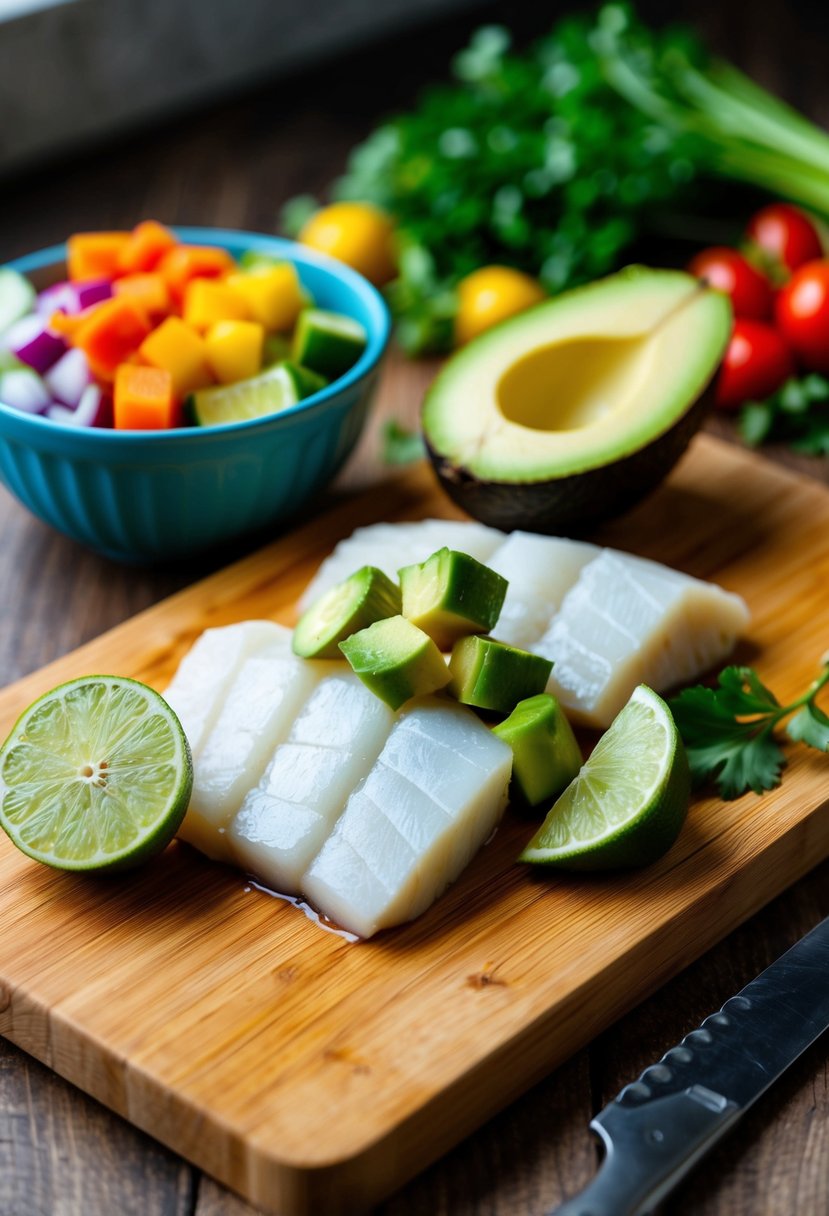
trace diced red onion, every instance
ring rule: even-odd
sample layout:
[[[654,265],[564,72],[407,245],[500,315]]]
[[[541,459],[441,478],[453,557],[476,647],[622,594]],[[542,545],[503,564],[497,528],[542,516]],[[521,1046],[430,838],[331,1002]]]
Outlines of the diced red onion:
[[[3,336],[3,346],[40,374],[48,370],[66,350],[67,346],[62,337],[50,330],[42,318],[34,314],[23,318],[8,329]]]
[[[111,280],[103,278],[74,283],[73,286],[77,297],[78,307],[76,311],[80,312],[102,301],[110,298],[113,293]]]
[[[59,404],[53,404],[46,409],[45,416],[52,421],[70,425],[75,425],[75,410],[71,409]]]
[[[47,418],[64,425],[79,428],[111,428],[113,424],[112,399],[110,395],[106,393],[96,384],[90,384],[84,393],[76,409],[71,409],[58,403],[51,404],[45,413]]]
[[[35,306],[36,314],[47,319],[56,312],[63,312],[69,315],[76,315],[88,308],[112,296],[112,282],[105,277],[77,282],[64,282],[53,285],[39,294]]]
[[[69,282],[61,282],[46,289],[38,295],[35,305],[37,315],[47,320],[56,312],[62,312],[70,315],[74,315],[81,311],[78,295],[75,285]]]
[[[29,369],[7,371],[0,376],[0,402],[23,412],[33,414],[40,413],[52,404],[51,398],[41,378]]]
[[[81,349],[71,349],[65,352],[44,376],[44,381],[52,397],[57,403],[73,409],[78,406],[84,392],[91,382],[91,374],[86,356]]]

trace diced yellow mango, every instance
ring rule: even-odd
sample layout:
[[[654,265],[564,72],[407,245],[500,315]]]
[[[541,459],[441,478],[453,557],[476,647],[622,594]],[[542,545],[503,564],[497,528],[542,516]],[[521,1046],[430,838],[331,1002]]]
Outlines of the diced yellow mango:
[[[198,333],[178,317],[169,317],[148,336],[139,348],[140,355],[150,365],[170,372],[176,397],[181,397],[212,384],[214,380],[208,363],[206,343]]]
[[[287,331],[293,327],[301,310],[307,303],[294,265],[290,263],[280,263],[273,266],[256,268],[248,272],[228,275],[224,282],[243,295],[253,319],[260,322],[269,331]]]
[[[220,383],[227,384],[256,375],[261,370],[265,330],[259,322],[223,320],[214,324],[207,333],[205,341],[208,361],[216,378]]]
[[[248,320],[251,316],[251,311],[244,296],[227,282],[214,279],[200,278],[191,281],[186,287],[183,314],[184,321],[194,329],[200,331],[205,331],[217,322],[227,320]]]

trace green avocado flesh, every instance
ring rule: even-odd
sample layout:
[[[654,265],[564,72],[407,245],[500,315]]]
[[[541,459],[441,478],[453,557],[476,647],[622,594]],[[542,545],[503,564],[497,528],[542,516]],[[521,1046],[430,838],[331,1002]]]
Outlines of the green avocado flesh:
[[[345,315],[317,309],[305,309],[299,316],[294,337],[292,352],[295,361],[332,380],[344,374],[357,360],[366,346],[366,331],[360,323]]]
[[[443,548],[432,555],[423,563],[403,568],[399,572],[402,595],[402,614],[429,635],[443,651],[449,649],[458,638],[471,633],[491,631],[497,622],[507,592],[507,580],[467,554]]]
[[[340,649],[356,674],[374,694],[395,710],[411,698],[437,691],[449,682],[450,672],[438,648],[430,637],[400,615],[379,621],[352,635],[340,643]]]
[[[449,664],[451,679],[450,691],[460,703],[506,714],[511,713],[519,701],[543,692],[553,665],[549,660],[487,637],[469,636],[461,639],[454,645]]]
[[[582,762],[581,753],[569,722],[556,699],[548,694],[543,693],[521,701],[504,721],[493,728],[493,732],[509,744],[513,751],[512,790],[524,802],[531,806],[535,806],[556,796],[568,785],[580,770]]]
[[[611,516],[640,498],[669,471],[702,421],[704,392],[718,366],[730,336],[732,317],[728,298],[683,272],[635,267],[561,295],[491,329],[450,358],[424,400],[422,425],[430,456],[449,494],[470,512],[489,524],[543,531]]]
[[[378,568],[365,565],[347,579],[331,588],[309,607],[295,627],[292,642],[293,653],[305,658],[340,659],[339,644],[351,635],[382,619],[398,615],[401,607],[400,589]]]

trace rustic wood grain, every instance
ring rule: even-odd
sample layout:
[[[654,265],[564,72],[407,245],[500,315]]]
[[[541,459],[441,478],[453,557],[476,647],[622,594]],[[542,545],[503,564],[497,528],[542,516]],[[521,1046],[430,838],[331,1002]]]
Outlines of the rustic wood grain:
[[[156,1142],[137,1134],[133,1128],[61,1081],[54,1073],[5,1042],[0,1055],[0,1210],[6,1216],[61,1216],[69,1212],[146,1212],[158,1216],[190,1216],[195,1183],[190,1168]],[[88,1169],[94,1160],[97,1168]]]
[[[378,49],[193,119],[182,120],[5,186],[0,197],[0,260],[61,239],[71,228],[123,226],[150,212],[177,223],[240,225],[272,231],[280,202],[295,192],[322,189],[344,161],[348,148],[385,112],[407,103],[425,78],[443,75],[446,58],[483,14],[517,22],[531,32],[548,26],[549,10],[514,0],[405,42],[405,48]],[[540,1216],[552,1202],[586,1182],[596,1157],[586,1126],[590,1115],[612,1092],[825,913],[828,870],[823,865],[608,1032],[590,1053],[586,1049],[391,1200],[382,1212],[402,1216],[463,1212],[483,1216]],[[248,1216],[256,1210],[172,1156],[0,1038],[0,1216],[180,1216]],[[209,560],[192,570],[127,571],[92,556],[35,521],[0,488],[0,682],[12,682],[210,570]],[[827,1211],[826,1047],[818,1043],[669,1202],[669,1211],[684,1216],[778,1216],[782,1211],[821,1216]],[[700,25],[715,47],[829,126],[826,56],[829,45],[829,10],[813,4],[763,0],[748,13],[734,0],[711,4],[680,0],[670,15]],[[383,405],[392,417],[413,417],[416,394],[401,371]],[[774,456],[829,482],[829,464],[774,451]],[[371,477],[375,437],[348,472],[356,485]],[[664,16],[658,0],[641,5],[652,19]],[[729,424],[718,421],[716,429],[731,437]],[[502,1147],[515,1146],[508,1161]]]

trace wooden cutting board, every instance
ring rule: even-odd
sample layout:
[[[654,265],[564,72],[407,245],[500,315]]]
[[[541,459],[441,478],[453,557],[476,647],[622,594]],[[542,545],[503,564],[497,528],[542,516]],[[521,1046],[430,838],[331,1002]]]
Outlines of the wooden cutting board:
[[[297,909],[252,887],[242,876],[176,844],[144,872],[109,880],[58,874],[31,862],[0,839],[0,1033],[266,1210],[286,1216],[353,1216],[394,1190],[829,854],[829,759],[800,746],[776,791],[729,804],[697,797],[679,841],[661,863],[631,876],[539,878],[512,862],[532,826],[511,815],[448,894],[413,924],[356,946],[318,928]],[[597,538],[718,582],[746,596],[754,622],[736,658],[754,663],[782,699],[805,688],[829,643],[829,490],[704,435],[660,492]],[[242,562],[174,596],[0,693],[0,738],[34,696],[64,679],[101,670],[137,677],[163,689],[184,652],[204,627],[266,615],[291,624],[293,602],[335,540],[368,521],[455,514],[423,467],[334,510]]]

